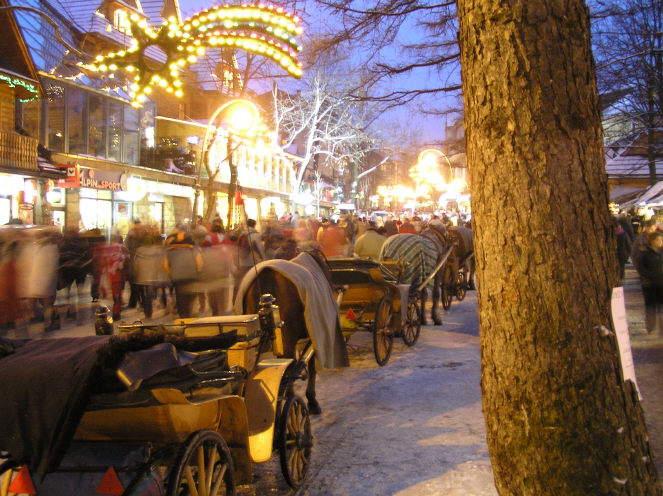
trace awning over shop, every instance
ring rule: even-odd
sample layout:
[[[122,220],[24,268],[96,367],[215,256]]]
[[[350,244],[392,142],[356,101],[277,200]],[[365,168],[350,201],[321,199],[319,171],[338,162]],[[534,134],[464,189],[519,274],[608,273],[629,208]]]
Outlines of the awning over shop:
[[[660,204],[655,202],[661,202],[660,198],[663,198],[663,181],[660,181],[646,189],[643,193],[630,200],[620,204],[621,209],[633,206]]]
[[[611,190],[609,194],[609,198],[610,202],[613,202],[618,204],[622,204],[629,201],[634,199],[643,193],[647,190],[647,188],[627,186],[618,185]]]

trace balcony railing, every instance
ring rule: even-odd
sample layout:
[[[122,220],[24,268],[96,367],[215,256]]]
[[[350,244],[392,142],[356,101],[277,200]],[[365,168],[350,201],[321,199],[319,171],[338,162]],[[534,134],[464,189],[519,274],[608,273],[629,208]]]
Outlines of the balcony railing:
[[[0,131],[0,167],[6,167],[22,169],[33,171],[38,170],[37,163],[37,152],[38,142],[36,139],[13,132]]]

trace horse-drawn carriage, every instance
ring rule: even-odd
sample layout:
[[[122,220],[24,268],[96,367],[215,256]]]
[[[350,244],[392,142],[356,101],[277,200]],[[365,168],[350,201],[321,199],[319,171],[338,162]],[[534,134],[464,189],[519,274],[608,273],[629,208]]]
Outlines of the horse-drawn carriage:
[[[415,286],[399,284],[403,271],[403,264],[399,262],[379,262],[364,258],[332,258],[328,260],[332,282],[335,288],[342,330],[345,338],[349,339],[356,331],[367,331],[373,334],[373,350],[377,363],[382,366],[386,364],[391,354],[394,336],[399,333],[407,346],[413,346],[419,337],[421,316],[419,294]]]
[[[431,313],[435,325],[441,324],[441,319],[436,310],[439,301],[445,311],[449,309],[455,296],[459,301],[463,299],[467,290],[474,286],[474,266],[472,232],[467,228],[454,226],[447,228],[439,224],[432,223],[420,234],[399,234],[389,237],[382,246],[379,259],[383,261],[397,260],[405,263],[405,270],[401,280],[406,283],[419,285],[421,292],[421,308],[422,324],[425,320],[423,310],[425,306],[426,296],[425,288],[432,290],[432,304]]]
[[[258,314],[177,321],[171,325],[135,324],[119,328],[127,336],[39,340],[12,343],[5,340],[6,355],[0,361],[5,385],[2,392],[8,406],[0,416],[6,422],[0,430],[0,480],[0,495],[18,491],[12,485],[26,484],[13,472],[23,464],[44,478],[33,479],[39,495],[121,494],[212,495],[235,494],[235,482],[251,483],[251,464],[268,460],[277,450],[286,482],[296,488],[305,478],[313,443],[307,406],[293,391],[292,383],[305,375],[306,364],[313,354],[309,341],[298,343],[298,359],[280,358],[269,352],[270,340],[278,350],[279,313],[267,296],[262,299]],[[62,361],[59,368],[53,369],[54,356]],[[42,405],[48,411],[29,411]],[[28,371],[18,369],[29,361]],[[48,399],[40,400],[53,387]],[[40,379],[46,386],[31,383]],[[103,493],[110,486],[114,492]]]

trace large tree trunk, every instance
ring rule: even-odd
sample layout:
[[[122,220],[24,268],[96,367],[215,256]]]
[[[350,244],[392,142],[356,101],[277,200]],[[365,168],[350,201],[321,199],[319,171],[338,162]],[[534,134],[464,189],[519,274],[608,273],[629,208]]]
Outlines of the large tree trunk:
[[[497,489],[501,495],[553,495],[661,494],[648,442],[642,410],[630,382],[624,384],[610,317],[611,288],[618,284],[616,248],[609,212],[597,96],[589,38],[588,11],[581,0],[458,0],[458,6],[467,147],[479,283],[483,399],[488,441]]]

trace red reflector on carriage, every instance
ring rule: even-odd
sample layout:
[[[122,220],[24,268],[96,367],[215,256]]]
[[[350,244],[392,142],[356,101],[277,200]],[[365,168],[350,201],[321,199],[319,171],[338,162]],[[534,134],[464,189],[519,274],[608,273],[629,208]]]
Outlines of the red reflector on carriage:
[[[27,466],[23,465],[18,474],[12,481],[8,488],[8,492],[17,494],[21,494],[36,495],[37,493],[34,486],[29,473]]]
[[[109,496],[122,495],[124,492],[124,488],[115,471],[113,467],[109,465],[109,467],[97,488],[94,494],[109,495]]]
[[[357,317],[355,313],[353,311],[351,307],[347,312],[346,317],[349,320],[355,320]]]

